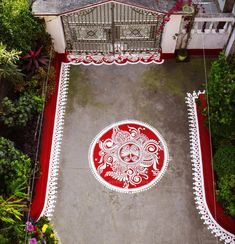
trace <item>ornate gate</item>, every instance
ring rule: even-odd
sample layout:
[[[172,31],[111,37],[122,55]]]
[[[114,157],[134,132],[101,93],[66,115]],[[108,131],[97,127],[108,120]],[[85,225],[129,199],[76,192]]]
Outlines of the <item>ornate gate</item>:
[[[116,3],[107,3],[96,7],[76,12],[63,15],[62,20],[64,28],[66,42],[68,51],[73,54],[86,53],[113,53],[121,51],[123,52],[127,51],[132,52],[153,51],[157,51],[160,49],[162,32],[160,26],[162,25],[164,16],[162,14],[150,12],[134,7]]]

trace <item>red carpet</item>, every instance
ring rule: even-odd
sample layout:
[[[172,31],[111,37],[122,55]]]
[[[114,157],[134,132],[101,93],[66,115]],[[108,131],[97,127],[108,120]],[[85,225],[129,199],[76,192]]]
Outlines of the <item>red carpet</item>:
[[[197,109],[198,121],[199,125],[200,141],[202,157],[203,165],[204,182],[206,198],[208,207],[212,215],[219,225],[231,233],[235,233],[235,221],[232,217],[225,215],[223,209],[219,203],[217,201],[215,204],[215,187],[213,179],[213,171],[211,163],[211,150],[210,137],[208,129],[206,125],[205,126],[205,121],[206,117],[200,112],[207,106],[205,94],[200,94],[199,97],[201,101],[202,105],[202,109],[201,107],[200,111],[198,106]]]
[[[56,55],[53,61],[53,66],[55,67],[56,75],[56,87],[54,92],[49,99],[45,107],[44,113],[44,117],[42,133],[41,137],[40,158],[40,168],[41,174],[35,185],[35,195],[33,199],[31,207],[30,216],[32,219],[37,220],[39,217],[43,209],[46,195],[46,191],[48,178],[48,175],[50,156],[52,139],[53,133],[55,113],[56,109],[56,105],[60,72],[61,62],[65,61],[65,54],[56,54]]]

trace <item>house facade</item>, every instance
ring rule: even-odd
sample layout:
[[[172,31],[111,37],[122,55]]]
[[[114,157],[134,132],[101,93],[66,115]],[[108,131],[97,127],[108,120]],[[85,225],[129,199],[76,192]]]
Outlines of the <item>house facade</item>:
[[[181,11],[172,12],[177,1],[173,0],[166,1],[160,0],[118,0],[114,1],[108,0],[71,0],[67,1],[57,0],[35,0],[32,6],[32,10],[34,15],[45,19],[47,30],[53,38],[55,50],[60,53],[67,52],[74,55],[78,55],[83,53],[100,54],[107,54],[114,55],[119,52],[126,53],[161,53],[166,56],[170,56],[174,54],[176,49],[181,47],[182,39],[187,31],[187,16],[192,15],[192,8],[188,8]],[[231,38],[234,30],[234,17],[232,13],[219,13],[216,11],[205,11],[204,5],[200,3],[198,14],[195,18],[193,27],[191,30],[191,36],[187,48],[194,51],[203,49],[210,50],[222,50]]]

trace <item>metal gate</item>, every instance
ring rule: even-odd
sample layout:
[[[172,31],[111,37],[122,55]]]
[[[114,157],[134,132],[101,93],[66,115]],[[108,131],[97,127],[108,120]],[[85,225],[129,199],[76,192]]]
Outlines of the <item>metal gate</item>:
[[[121,51],[135,52],[148,51],[156,51],[160,48],[162,31],[160,27],[163,22],[164,16],[161,14],[150,12],[134,7],[116,3],[107,3],[96,7],[68,14],[62,16],[62,20],[64,29],[67,48],[68,52],[75,54],[84,53],[113,53]]]

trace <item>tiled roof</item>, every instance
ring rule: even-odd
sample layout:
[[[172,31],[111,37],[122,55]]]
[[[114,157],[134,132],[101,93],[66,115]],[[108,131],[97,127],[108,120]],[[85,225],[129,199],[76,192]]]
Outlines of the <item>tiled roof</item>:
[[[33,0],[32,10],[35,15],[58,15],[69,12],[87,7],[94,5],[103,3],[110,2],[110,0]],[[166,12],[171,9],[174,5],[176,1],[174,0],[115,0],[114,2],[124,3],[139,7],[160,12]]]

